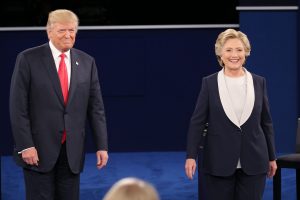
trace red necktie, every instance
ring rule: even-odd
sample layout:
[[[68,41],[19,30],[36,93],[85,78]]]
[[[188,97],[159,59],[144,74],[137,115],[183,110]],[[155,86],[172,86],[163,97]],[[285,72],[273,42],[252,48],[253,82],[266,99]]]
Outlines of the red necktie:
[[[60,81],[62,92],[64,100],[64,104],[66,105],[68,98],[68,75],[66,65],[64,60],[65,56],[65,54],[62,54],[60,55],[61,59],[59,65],[58,74]],[[63,133],[61,143],[64,143],[66,139],[66,130],[64,130]]]

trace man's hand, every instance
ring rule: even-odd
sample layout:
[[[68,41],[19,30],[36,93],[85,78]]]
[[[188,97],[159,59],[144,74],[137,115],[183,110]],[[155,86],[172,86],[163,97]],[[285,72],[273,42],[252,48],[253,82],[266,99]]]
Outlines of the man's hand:
[[[27,149],[21,152],[23,161],[29,165],[34,165],[38,166],[38,162],[39,160],[37,152],[35,147],[32,147]]]
[[[108,155],[107,151],[101,150],[100,150],[96,152],[97,162],[97,168],[100,169],[105,166],[106,166],[108,159]]]
[[[192,180],[193,179],[193,175],[195,174],[196,167],[196,163],[195,159],[186,159],[185,168],[186,175],[188,178]]]

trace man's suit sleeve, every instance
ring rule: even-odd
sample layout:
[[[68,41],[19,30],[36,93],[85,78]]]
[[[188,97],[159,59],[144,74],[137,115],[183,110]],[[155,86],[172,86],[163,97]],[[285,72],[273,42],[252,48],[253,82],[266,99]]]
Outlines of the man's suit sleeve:
[[[96,147],[97,147],[97,150],[108,150],[107,137],[107,133],[106,120],[104,106],[101,91],[98,75],[97,66],[96,68],[95,60],[93,60],[92,64],[91,79],[90,94],[88,106],[88,116],[91,127],[94,135]]]
[[[20,53],[17,58],[14,70],[11,81],[10,94],[9,104],[10,108],[10,114],[11,126],[14,138],[15,144],[15,151],[18,152],[22,151],[24,149],[34,146],[31,133],[30,117],[29,112],[29,104],[30,98],[29,94],[30,86],[30,68],[29,63],[24,54],[25,53]]]

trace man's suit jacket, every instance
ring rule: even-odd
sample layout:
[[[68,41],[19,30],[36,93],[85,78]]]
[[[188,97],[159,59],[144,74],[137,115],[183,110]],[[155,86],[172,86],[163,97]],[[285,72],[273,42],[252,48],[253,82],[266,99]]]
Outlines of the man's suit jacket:
[[[106,121],[97,70],[94,58],[83,52],[74,48],[70,49],[71,63],[71,77],[69,91],[68,102],[64,106],[63,96],[57,71],[53,57],[48,43],[41,46],[32,48],[24,51],[19,54],[17,58],[11,82],[10,99],[10,111],[12,130],[14,138],[14,157],[18,165],[42,172],[50,171],[54,166],[60,152],[62,132],[65,128],[67,134],[66,147],[69,165],[74,174],[82,171],[83,167],[85,151],[84,151],[86,119],[88,118],[92,129],[97,150],[107,150],[107,138]],[[39,167],[26,165],[21,158],[20,151],[30,147],[36,147],[39,158]]]
[[[223,70],[219,72],[203,78],[202,82],[202,86],[193,115],[190,122],[187,145],[187,158],[197,158],[199,146],[202,142],[204,143],[203,156],[203,166],[204,172],[218,176],[228,176],[233,174],[236,169],[239,158],[240,160],[242,169],[249,175],[254,175],[268,172],[269,162],[275,159],[274,134],[266,88],[266,82],[263,77],[249,73],[245,68],[246,74],[246,88],[247,92],[245,106],[240,121],[236,118],[226,86]],[[205,138],[202,133],[207,122],[208,124],[208,130]]]

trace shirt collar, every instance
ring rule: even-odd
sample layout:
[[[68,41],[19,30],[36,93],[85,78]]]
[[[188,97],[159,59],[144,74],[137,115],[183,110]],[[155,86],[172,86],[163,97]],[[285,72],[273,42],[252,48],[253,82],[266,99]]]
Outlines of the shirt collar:
[[[53,44],[50,39],[49,44],[50,48],[52,53],[54,57],[55,58],[60,57],[60,56],[62,52],[57,49]],[[67,51],[63,53],[65,54],[67,59],[70,59],[70,50]]]

